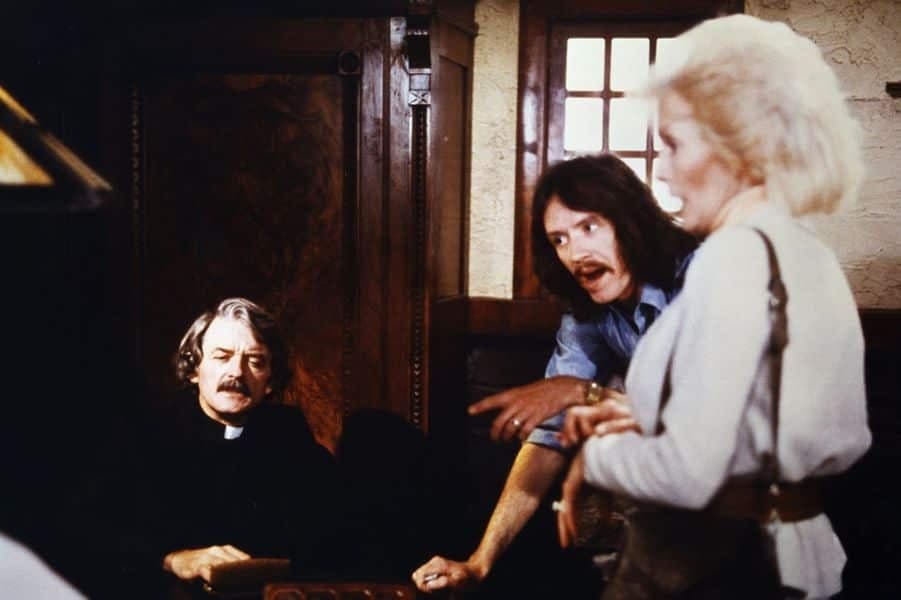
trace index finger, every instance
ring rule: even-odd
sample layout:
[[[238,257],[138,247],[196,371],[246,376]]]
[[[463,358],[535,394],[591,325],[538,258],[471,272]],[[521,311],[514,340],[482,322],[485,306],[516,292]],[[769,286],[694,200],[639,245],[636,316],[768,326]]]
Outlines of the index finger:
[[[508,405],[505,409],[498,414],[493,420],[490,433],[491,439],[508,441],[517,435],[522,426],[521,421],[518,426],[514,422],[514,414],[518,408],[514,405]]]
[[[507,391],[503,391],[485,398],[469,406],[468,411],[469,415],[477,415],[486,412],[503,408],[510,402],[511,394]]]

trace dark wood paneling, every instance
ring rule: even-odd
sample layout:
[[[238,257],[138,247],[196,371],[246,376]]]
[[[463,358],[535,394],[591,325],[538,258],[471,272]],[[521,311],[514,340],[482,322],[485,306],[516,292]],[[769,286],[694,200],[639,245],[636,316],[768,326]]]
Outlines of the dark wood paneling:
[[[408,101],[409,79],[405,18],[270,18],[265,10],[219,14],[170,14],[164,19],[127,19],[103,35],[104,77],[101,147],[104,169],[117,188],[117,225],[111,233],[118,248],[114,271],[122,275],[117,293],[125,299],[119,321],[137,368],[155,383],[167,380],[169,354],[187,321],[213,296],[238,293],[234,281],[266,275],[272,282],[241,287],[261,302],[292,306],[297,302],[310,306],[286,317],[292,330],[300,320],[320,333],[296,334],[309,353],[296,397],[320,397],[320,408],[307,407],[321,440],[331,443],[340,425],[340,413],[378,406],[421,424],[428,400],[430,302],[465,294],[471,64],[474,30],[472,1],[421,3],[425,21],[438,23],[432,63],[436,100],[415,123]],[[311,133],[295,133],[307,156],[255,153],[256,144],[273,144],[305,99],[284,95],[273,122],[265,122],[259,90],[302,82],[309,90],[322,87],[316,106],[338,117],[337,125],[313,115]],[[318,160],[327,165],[330,198],[340,198],[341,217],[317,234],[318,272],[295,271],[292,301],[285,301],[284,261],[312,260],[312,241],[290,236],[315,219],[316,198],[303,210],[314,187],[303,185],[303,168]],[[260,243],[249,246],[243,262],[229,254],[215,266],[210,236],[205,220],[237,222],[239,213],[268,233]],[[167,312],[161,288],[171,288],[186,261],[169,260],[182,250],[198,256],[177,310]],[[265,211],[266,202],[286,202],[285,176],[296,186],[294,215]],[[338,73],[340,52],[353,51],[361,58],[360,72],[350,76]],[[219,94],[235,96],[229,85],[245,88],[234,106],[217,105]],[[331,135],[342,141],[341,162],[334,164],[325,154],[333,151]],[[256,174],[249,178],[234,178],[234,171],[247,167]],[[274,160],[275,169],[265,176],[264,162]],[[417,148],[425,163],[411,162]],[[169,159],[186,163],[169,170]],[[217,119],[204,116],[207,110],[219,111]],[[331,220],[339,205],[329,204]]]
[[[246,294],[274,308],[297,346],[299,378],[287,401],[303,403],[319,438],[330,445],[340,430],[341,414],[363,407],[381,407],[425,427],[429,384],[430,302],[441,297],[459,297],[465,293],[470,91],[473,27],[471,15],[456,4],[453,24],[433,15],[439,42],[432,48],[436,102],[414,109],[408,104],[409,78],[405,19],[204,19],[130,24],[107,48],[107,105],[111,110],[104,154],[129,202],[120,209],[121,244],[136,248],[132,262],[119,270],[131,272],[134,285],[129,321],[143,324],[133,334],[138,368],[150,367],[150,381],[166,380],[169,354],[181,331],[199,310],[225,295]],[[188,280],[177,309],[172,310],[165,292]],[[342,52],[359,56],[359,67],[342,62]]]
[[[448,20],[440,12],[431,25],[432,57],[430,155],[430,174],[428,208],[428,239],[426,247],[428,292],[427,325],[429,336],[425,354],[429,393],[423,418],[434,437],[443,438],[443,447],[449,455],[456,451],[464,427],[458,401],[464,391],[462,376],[465,368],[465,331],[469,186],[472,56],[474,31],[459,19]]]
[[[557,7],[546,1],[520,0],[519,67],[518,90],[516,171],[515,191],[513,289],[514,298],[534,298],[540,295],[541,287],[531,268],[532,251],[530,234],[532,201],[535,185],[546,164],[547,138],[548,50],[551,19],[557,14]]]
[[[468,303],[466,298],[458,296],[433,303],[431,307],[431,335],[430,356],[431,360],[430,379],[431,387],[426,417],[429,431],[434,438],[440,438],[446,449],[453,450],[464,440],[462,436],[465,429],[465,415],[462,402],[465,395],[466,369],[466,358]]]
[[[237,17],[256,17],[262,15],[285,18],[312,17],[351,17],[405,15],[411,0],[343,0],[330,2],[318,0],[226,0],[186,2],[182,0],[82,0],[75,4],[67,0],[30,0],[32,1],[10,4],[8,12],[10,17],[37,16],[48,18],[53,17],[69,21],[88,20],[101,21],[104,25],[116,24],[122,21],[176,19],[185,20],[196,20],[206,18],[211,15]],[[451,1],[444,0],[441,4],[455,4]]]
[[[652,20],[693,17],[703,18],[744,11],[744,0],[682,0],[675,2],[668,0],[646,0],[640,3],[628,0],[607,0],[600,2],[593,0],[563,0],[558,3],[560,18],[574,20],[597,19],[619,19]]]
[[[468,331],[470,335],[481,336],[515,336],[552,338],[559,324],[561,312],[559,305],[551,299],[539,300],[508,300],[485,298],[470,298],[469,303]]]
[[[411,200],[411,137],[410,126],[412,113],[407,102],[409,83],[404,54],[404,39],[406,28],[404,19],[392,19],[386,61],[390,67],[385,84],[384,122],[392,125],[386,134],[385,149],[390,149],[390,168],[386,176],[387,194],[384,204],[386,233],[383,249],[387,252],[387,267],[385,275],[386,333],[384,338],[386,379],[386,404],[399,414],[410,416],[412,399],[411,378],[412,299],[411,294],[413,261],[415,257],[413,204]]]
[[[122,422],[141,427],[138,378],[151,382],[150,404],[157,402],[170,379],[170,356],[191,319],[224,296],[245,294],[273,308],[295,348],[299,374],[286,401],[302,404],[319,440],[332,447],[347,413],[364,407],[390,411],[423,429],[429,426],[430,385],[448,390],[442,410],[445,438],[464,431],[454,389],[462,393],[466,327],[465,256],[473,22],[471,1],[415,2],[427,22],[443,21],[432,64],[436,85],[434,102],[414,115],[410,105],[405,14],[412,2],[309,6],[313,3],[227,1],[209,9],[170,2],[126,2],[138,12],[112,7],[107,21],[67,20],[85,7],[67,9],[46,35],[66,35],[52,48],[53,69],[40,68],[50,54],[30,53],[41,43],[12,44],[12,62],[28,50],[20,71],[30,96],[49,108],[50,127],[88,142],[75,145],[114,184],[117,192],[91,237],[99,246],[79,245],[76,263],[86,253],[110,261],[66,272],[98,285],[91,293],[107,296],[91,306],[88,298],[65,302],[67,308],[44,326],[91,313],[72,338],[92,337],[83,357],[67,364],[90,367],[62,378],[68,411],[45,410],[90,422],[77,445],[99,454],[117,448],[87,432],[115,432],[107,406],[125,407]],[[96,483],[81,453],[67,458],[75,483],[88,487]],[[24,479],[40,472],[48,479],[46,498],[61,500],[54,477],[38,460],[20,468]],[[45,525],[33,518],[42,540],[60,536],[55,524],[83,514],[65,509]],[[27,510],[34,494],[25,485],[13,501]],[[432,237],[432,217],[441,214],[441,236]],[[27,428],[20,437],[44,440],[37,428]],[[462,479],[435,468],[452,488]],[[340,58],[358,55],[359,70]],[[91,411],[82,410],[82,394],[90,395]],[[453,488],[440,497],[453,507]],[[98,321],[113,330],[98,336]],[[53,431],[75,421],[62,418]],[[69,497],[81,493],[63,483]],[[41,516],[54,514],[49,500]],[[50,444],[51,461],[60,447]]]
[[[384,255],[360,247],[382,237],[381,196],[360,202],[359,182],[382,181],[383,169],[360,171],[360,142],[376,147],[371,156],[377,166],[383,154],[380,114],[361,110],[363,66],[370,65],[366,110],[380,103],[384,70],[380,68],[387,21],[348,20],[331,24],[319,22],[288,23],[257,20],[239,25],[233,22],[136,26],[107,53],[111,81],[107,105],[121,111],[107,117],[130,125],[109,128],[112,135],[128,135],[130,152],[124,156],[114,150],[107,155],[118,182],[130,198],[130,214],[121,216],[123,226],[132,231],[136,362],[155,390],[164,388],[175,343],[192,318],[223,297],[245,294],[275,311],[294,351],[296,380],[283,401],[303,406],[318,438],[331,447],[340,432],[341,416],[357,406],[380,406],[384,401],[381,345],[360,342],[384,339],[384,303],[367,304],[382,317],[362,320],[361,290],[370,292],[384,270]],[[366,218],[365,238],[361,238],[360,218]],[[373,392],[360,398],[361,386]]]
[[[430,220],[435,262],[432,270],[433,288],[436,298],[456,296],[464,294],[465,276],[463,269],[464,243],[464,224],[466,220],[465,165],[465,123],[468,116],[465,103],[468,74],[466,67],[441,56],[436,70],[441,70],[440,84],[433,88],[435,103],[433,110],[433,158],[441,167],[432,173],[434,195]]]
[[[388,290],[392,288],[388,278],[389,237],[387,225],[389,196],[385,179],[389,168],[386,162],[388,151],[387,137],[392,128],[387,106],[390,99],[385,81],[385,74],[388,67],[388,56],[385,50],[390,32],[384,21],[374,20],[365,22],[362,52],[362,84],[360,94],[360,112],[359,151],[361,158],[359,168],[359,195],[357,227],[359,274],[359,322],[366,325],[359,328],[357,363],[353,366],[354,380],[360,393],[345,398],[352,411],[374,401],[380,405],[390,401],[386,388],[386,372],[389,363],[386,345],[389,330],[388,315],[391,308],[388,301]]]
[[[500,299],[473,297],[468,299],[468,313],[467,330],[469,335],[519,336],[517,335],[548,337],[553,336],[558,326],[561,313],[561,306],[551,298],[536,300]],[[883,353],[901,351],[901,309],[872,309],[862,308],[859,312],[867,350]]]
[[[429,421],[425,412],[429,377],[428,334],[426,327],[429,320],[429,309],[427,283],[427,271],[429,239],[428,222],[429,209],[428,204],[429,193],[428,184],[429,158],[429,104],[411,105],[411,178],[410,187],[412,207],[412,239],[415,250],[410,256],[410,312],[411,326],[410,349],[410,413],[414,424],[421,425]]]
[[[303,404],[316,433],[327,440],[338,434],[344,372],[344,330],[354,333],[355,277],[344,268],[354,268],[354,206],[345,211],[345,170],[354,171],[356,164],[345,164],[344,131],[357,129],[356,119],[346,121],[345,104],[356,104],[338,75],[200,75],[182,79],[163,78],[140,86],[143,110],[144,193],[143,198],[143,360],[151,374],[166,366],[174,344],[193,317],[225,296],[247,296],[260,302],[275,312],[294,351],[295,381],[284,400]]]
[[[430,287],[433,291],[433,300],[465,294],[466,276],[466,224],[468,220],[470,90],[472,63],[472,34],[437,18],[433,33],[434,56],[433,61],[431,123],[431,160],[441,167],[431,170],[430,234],[434,257],[430,269]]]
[[[357,582],[353,583],[345,582],[299,582],[295,583],[272,583],[265,586],[263,596],[264,600],[294,600],[310,598],[327,598],[337,600],[354,600],[360,598],[365,598],[375,600],[413,600],[417,597],[418,593],[414,585],[405,583],[377,583]]]

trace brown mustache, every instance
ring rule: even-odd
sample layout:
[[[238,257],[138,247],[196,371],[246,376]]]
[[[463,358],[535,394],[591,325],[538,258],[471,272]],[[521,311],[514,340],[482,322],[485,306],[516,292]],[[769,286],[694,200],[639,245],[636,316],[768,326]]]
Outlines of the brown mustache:
[[[586,261],[576,265],[574,269],[573,274],[576,278],[580,278],[599,270],[612,271],[612,268],[606,263],[599,261]]]
[[[217,387],[217,391],[237,392],[245,395],[249,395],[250,391],[247,385],[243,381],[234,379],[228,379],[228,380],[221,381]]]

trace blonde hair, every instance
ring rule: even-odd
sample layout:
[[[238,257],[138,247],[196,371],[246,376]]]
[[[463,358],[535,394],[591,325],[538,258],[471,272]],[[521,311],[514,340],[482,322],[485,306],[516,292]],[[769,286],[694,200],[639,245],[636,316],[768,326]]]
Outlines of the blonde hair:
[[[768,22],[746,15],[733,15],[705,21],[673,40],[671,53],[656,63],[645,93],[658,99],[673,91],[688,102],[706,137],[726,164],[755,183],[764,184],[768,198],[783,200],[794,216],[818,212],[829,213],[854,202],[863,173],[858,127],[847,108],[836,77],[812,41],[796,33],[783,23]]]

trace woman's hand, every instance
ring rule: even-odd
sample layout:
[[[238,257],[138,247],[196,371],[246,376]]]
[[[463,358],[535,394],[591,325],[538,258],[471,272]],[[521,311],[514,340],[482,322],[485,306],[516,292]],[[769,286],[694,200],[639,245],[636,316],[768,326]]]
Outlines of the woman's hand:
[[[562,487],[562,499],[554,503],[554,508],[557,513],[557,524],[560,544],[562,548],[567,548],[575,542],[577,534],[577,500],[584,481],[584,462],[583,453],[579,451],[570,465],[568,473]]]
[[[640,433],[640,428],[633,417],[625,395],[619,394],[609,397],[598,404],[591,406],[578,406],[568,409],[563,428],[559,435],[562,444],[566,447],[570,447],[580,443],[592,435],[600,436],[612,433],[620,433],[632,430]]]

